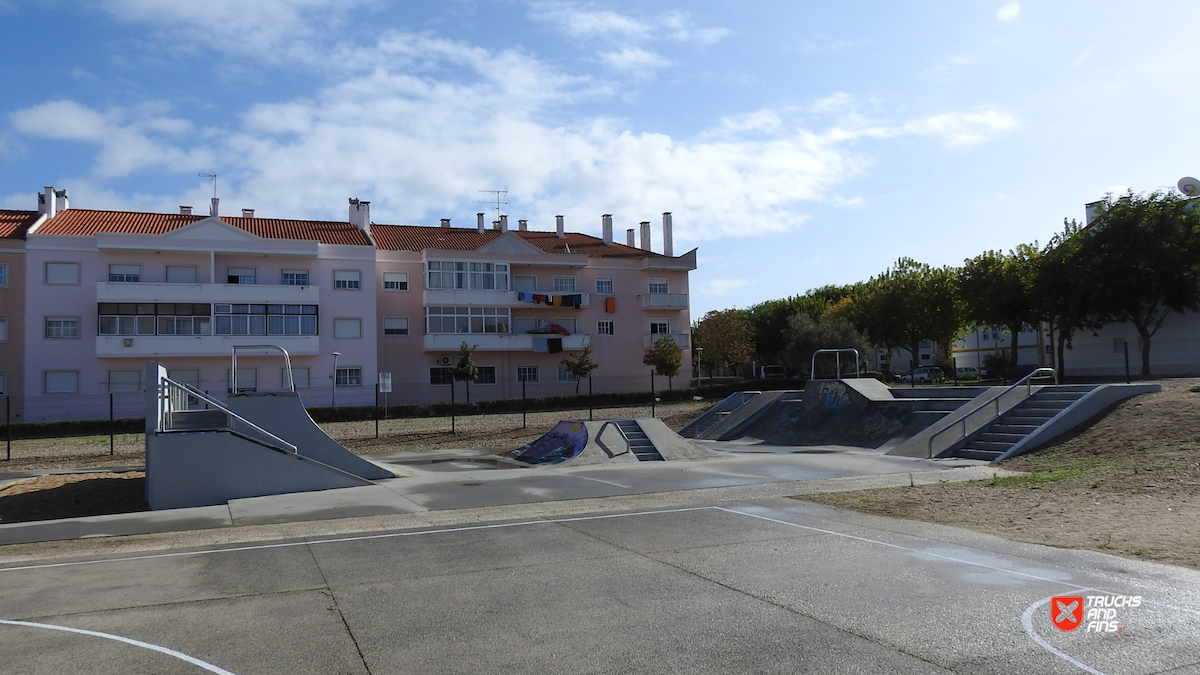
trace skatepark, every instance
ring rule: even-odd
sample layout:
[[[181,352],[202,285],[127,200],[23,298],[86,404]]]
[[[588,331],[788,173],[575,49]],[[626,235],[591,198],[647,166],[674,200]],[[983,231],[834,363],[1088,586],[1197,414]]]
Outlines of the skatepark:
[[[297,421],[268,428],[258,407],[283,408],[285,397],[236,400],[227,407],[263,431],[198,425],[162,435],[183,438],[222,433],[272,449],[263,464],[304,466],[287,481],[344,480],[350,486],[232,497],[213,504],[114,516],[0,526],[0,659],[16,672],[290,673],[295,672],[637,672],[663,669],[703,672],[1064,672],[1119,673],[1200,672],[1200,573],[1089,552],[1023,544],[953,528],[853,513],[787,498],[814,492],[989,477],[1000,471],[943,439],[989,433],[977,418],[987,406],[1017,410],[1014,392],[964,392],[890,400],[872,385],[848,381],[811,385],[806,391],[726,401],[682,436],[649,419],[633,423],[565,421],[540,440],[505,456],[479,452],[402,453],[371,457],[370,467],[347,464],[331,447],[321,456],[298,457],[312,442]],[[1112,609],[1121,631],[1060,630],[1055,597],[1141,597],[1137,606]],[[157,488],[196,474],[199,461],[166,464]],[[1054,417],[1080,415],[1086,399],[1116,395],[1090,392],[1061,407]],[[872,421],[834,434],[839,414]],[[824,430],[800,430],[786,420],[825,419]],[[206,480],[227,470],[210,460]],[[263,483],[242,479],[240,489],[261,490]],[[1030,387],[1021,400],[1054,392]]]

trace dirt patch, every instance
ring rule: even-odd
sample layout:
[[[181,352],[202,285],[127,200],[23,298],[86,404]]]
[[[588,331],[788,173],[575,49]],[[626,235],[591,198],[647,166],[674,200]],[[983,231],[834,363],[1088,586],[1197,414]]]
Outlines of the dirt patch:
[[[795,498],[871,513],[963,527],[1020,541],[1063,547],[1086,549],[1200,569],[1200,487],[1200,393],[1190,391],[1200,380],[1163,381],[1164,392],[1126,401],[1101,420],[1062,443],[1001,464],[1002,468],[1025,472],[1029,475],[973,482],[799,496]]]
[[[126,513],[148,510],[144,498],[144,471],[118,473],[108,472],[76,474],[56,474],[27,479],[0,488],[0,523],[8,523]]]

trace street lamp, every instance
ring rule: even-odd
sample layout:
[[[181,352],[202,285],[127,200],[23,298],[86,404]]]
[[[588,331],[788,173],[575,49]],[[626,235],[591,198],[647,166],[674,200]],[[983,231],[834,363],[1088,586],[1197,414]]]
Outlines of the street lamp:
[[[332,407],[336,408],[337,369],[338,359],[341,354],[338,352],[333,352],[334,362],[333,373],[332,377],[333,381],[332,400]]]

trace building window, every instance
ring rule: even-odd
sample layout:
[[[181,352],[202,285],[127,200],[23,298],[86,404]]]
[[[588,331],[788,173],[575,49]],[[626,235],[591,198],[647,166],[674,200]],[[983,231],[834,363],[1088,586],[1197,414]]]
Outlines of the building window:
[[[79,285],[80,281],[80,267],[79,263],[67,262],[48,262],[45,266],[45,283],[48,285]]]
[[[360,290],[361,272],[357,270],[338,270],[334,272],[334,288],[341,290]]]
[[[665,294],[669,293],[668,279],[650,279],[649,284],[649,294]]]
[[[361,338],[362,334],[361,329],[361,319],[357,318],[339,318],[334,320],[333,325],[335,338],[351,339]]]
[[[650,321],[649,327],[651,335],[669,334],[670,332],[669,320],[665,319],[654,319]]]
[[[156,335],[156,316],[100,316],[98,322],[98,335]],[[185,317],[188,324],[187,329],[180,325],[179,330],[192,330],[191,317]],[[174,325],[164,324],[164,330],[174,329]],[[178,317],[163,317],[168,321]],[[177,333],[181,334],[196,334],[194,333]],[[163,334],[177,334],[175,333],[167,333]],[[203,318],[207,321],[207,317]]]
[[[601,320],[597,322],[597,335],[615,335],[614,326],[614,322],[611,320]]]
[[[67,393],[78,393],[79,375],[78,371],[45,371],[44,376],[44,390],[46,394]]]
[[[554,320],[554,324],[560,326],[568,331],[571,335],[578,334],[577,319],[570,317],[556,317]]]
[[[227,269],[227,284],[256,284],[256,272],[255,268],[237,268],[231,267]]]
[[[427,323],[427,334],[510,334],[510,308],[484,307],[428,307],[426,311]]]
[[[236,379],[237,393],[252,393],[257,391],[257,368],[238,368]],[[227,383],[226,391],[232,391],[233,383],[230,378],[231,369],[226,369]]]
[[[8,329],[7,318],[0,317],[0,342],[6,342],[8,339]]]
[[[0,287],[4,287],[8,285],[7,270],[7,264],[0,264]]]
[[[453,369],[448,367],[430,367],[430,377],[429,381],[430,385],[451,385],[453,382]]]
[[[578,381],[579,377],[573,374],[565,364],[558,364],[556,373],[558,383],[573,383]]]
[[[537,281],[537,277],[534,275],[513,275],[513,290],[523,292],[532,292],[536,291]]]
[[[340,367],[336,370],[335,377],[335,385],[338,387],[357,387],[362,386],[362,367]]]
[[[200,378],[198,369],[168,369],[168,378],[176,382],[187,385],[197,389],[200,389]]]
[[[310,369],[307,367],[293,367],[291,371],[293,384],[298,389],[310,387]],[[287,387],[287,368],[281,368],[281,386]]]
[[[478,366],[478,374],[477,379],[473,382],[476,384],[496,384],[497,380],[497,370],[495,366]]]
[[[289,269],[285,269],[281,271],[281,285],[301,286],[305,286],[309,285],[309,274],[307,270]]]
[[[427,288],[446,290],[509,290],[509,265],[499,263],[441,261],[427,261]]]
[[[220,304],[215,304],[214,312],[215,335],[317,335],[317,305]]]
[[[210,323],[211,305],[204,303],[98,303],[98,335],[209,335],[211,327]]]
[[[407,317],[384,317],[382,321],[383,323],[383,334],[386,336],[404,336],[409,335],[409,322]]]
[[[602,295],[613,295],[613,278],[597,278],[595,283],[596,293]]]
[[[526,383],[537,384],[539,381],[539,367],[535,365],[533,366],[517,366],[516,370],[518,383]]]
[[[112,370],[108,371],[108,391],[111,393],[130,392],[137,392],[142,390],[141,381],[141,371],[134,369],[130,370]]]
[[[557,293],[574,293],[576,288],[575,277],[571,276],[555,276],[553,279],[553,290]]]
[[[76,317],[47,317],[45,320],[45,337],[53,339],[67,339],[79,337],[79,319]]]
[[[110,264],[108,282],[139,282],[141,269],[140,265]]]
[[[197,283],[197,274],[195,266],[166,266],[166,279],[167,283]]]
[[[408,272],[383,272],[383,290],[388,291],[408,291]]]

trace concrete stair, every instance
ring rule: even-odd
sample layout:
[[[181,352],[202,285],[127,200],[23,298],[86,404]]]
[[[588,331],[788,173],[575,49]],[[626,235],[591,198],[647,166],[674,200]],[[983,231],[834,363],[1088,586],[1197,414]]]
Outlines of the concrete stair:
[[[991,461],[995,459],[1094,389],[1087,385],[1066,385],[1043,388],[991,423],[967,438],[961,446],[952,452],[953,457]]]
[[[628,443],[630,452],[640,461],[665,461],[652,441],[638,423],[634,420],[620,420],[614,422],[624,435]]]

